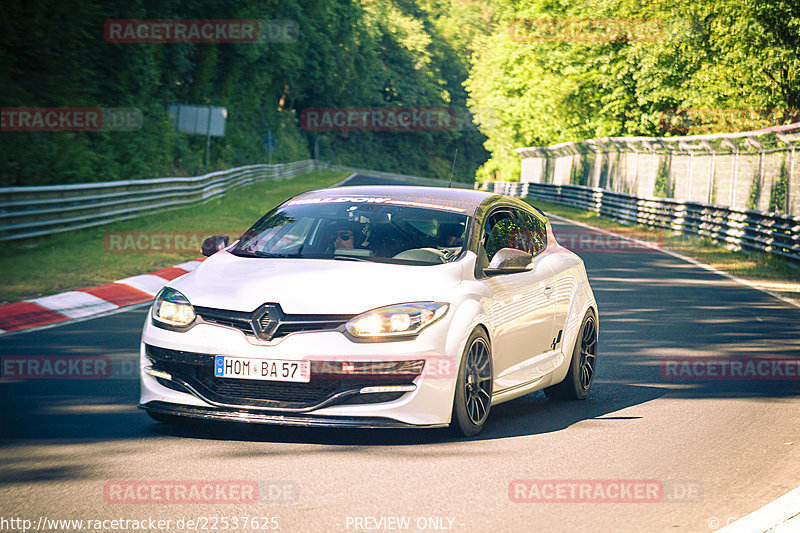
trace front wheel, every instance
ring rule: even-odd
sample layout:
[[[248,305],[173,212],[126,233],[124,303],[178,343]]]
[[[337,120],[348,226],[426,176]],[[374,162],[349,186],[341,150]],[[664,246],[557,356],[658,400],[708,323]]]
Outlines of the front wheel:
[[[464,436],[474,436],[482,430],[489,413],[492,395],[493,381],[492,356],[488,339],[482,330],[476,329],[469,337],[462,359],[457,380],[453,409],[451,426],[453,430]]]
[[[586,398],[593,381],[596,367],[598,335],[597,321],[594,314],[590,309],[584,318],[576,340],[568,373],[562,382],[544,389],[548,398],[556,400],[582,400]]]

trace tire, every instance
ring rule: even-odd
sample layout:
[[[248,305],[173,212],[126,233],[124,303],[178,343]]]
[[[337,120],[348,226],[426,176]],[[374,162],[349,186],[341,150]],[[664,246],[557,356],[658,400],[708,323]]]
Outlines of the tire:
[[[597,321],[593,311],[589,310],[585,316],[577,337],[573,351],[569,370],[565,378],[562,382],[544,389],[545,393],[549,399],[558,400],[582,400],[586,398],[591,387],[595,373],[596,367],[598,334]]]
[[[493,384],[493,373],[491,349],[487,336],[481,329],[475,329],[468,339],[459,369],[454,400],[451,425],[451,429],[457,434],[469,437],[476,435],[482,431],[490,410]]]

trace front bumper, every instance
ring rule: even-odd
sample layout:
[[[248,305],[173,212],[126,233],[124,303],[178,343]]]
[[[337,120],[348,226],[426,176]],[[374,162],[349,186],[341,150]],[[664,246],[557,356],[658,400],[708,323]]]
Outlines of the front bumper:
[[[424,425],[403,423],[389,418],[379,417],[359,417],[319,416],[311,414],[274,414],[252,411],[245,409],[211,408],[198,406],[181,405],[157,401],[139,405],[139,407],[151,413],[186,417],[205,420],[238,422],[307,427],[358,428],[374,429],[383,428],[412,429],[446,427],[446,423]]]
[[[344,334],[334,331],[295,333],[268,343],[254,343],[239,332],[204,324],[185,332],[168,331],[151,325],[148,315],[142,338],[140,363],[141,389],[140,407],[154,413],[209,419],[303,426],[350,427],[439,427],[449,424],[458,365],[461,352],[464,340],[450,334],[448,317],[432,325],[413,340],[375,343],[353,343]],[[207,366],[216,354],[237,357],[311,361],[312,381],[306,388],[329,387],[321,391],[305,390],[305,385],[221,378],[212,383],[213,369]],[[395,379],[375,378],[355,379],[351,376],[341,382],[313,382],[313,370],[317,364],[368,361],[408,361],[425,360],[422,375]],[[202,366],[192,366],[193,373],[188,374],[181,368],[164,366],[165,359],[153,356],[153,349],[186,355],[183,363],[190,361]],[[359,388],[381,386],[413,386],[413,390],[405,392],[358,394]],[[152,375],[153,368],[171,373],[172,380]]]

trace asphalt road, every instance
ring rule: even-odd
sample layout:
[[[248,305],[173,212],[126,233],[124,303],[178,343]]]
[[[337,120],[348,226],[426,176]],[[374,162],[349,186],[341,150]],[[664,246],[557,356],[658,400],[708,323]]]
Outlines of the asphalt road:
[[[651,249],[621,250],[599,234],[567,223],[554,222],[556,233],[579,243],[600,309],[599,369],[594,387],[586,402],[553,403],[540,392],[493,408],[485,433],[474,439],[453,439],[444,431],[353,431],[208,424],[177,428],[153,422],[137,408],[138,382],[133,369],[145,310],[141,309],[51,329],[0,338],[0,356],[108,356],[117,376],[82,380],[0,380],[0,531],[20,531],[9,519],[64,519],[154,519],[175,520],[200,519],[197,530],[224,531],[221,517],[228,517],[228,531],[234,531],[231,517],[273,517],[258,523],[258,530],[279,527],[282,532],[409,531],[449,530],[459,532],[490,531],[712,531],[733,517],[741,517],[800,485],[800,379],[680,381],[664,374],[664,363],[675,358],[779,357],[800,358],[800,310],[770,296]],[[104,489],[132,480],[248,480],[260,484],[262,497],[257,503],[180,504],[148,503],[110,503]],[[658,501],[625,503],[579,502],[514,502],[508,491],[514,480],[593,480],[593,487],[649,481],[663,488]],[[389,517],[406,517],[411,523],[393,522]]]

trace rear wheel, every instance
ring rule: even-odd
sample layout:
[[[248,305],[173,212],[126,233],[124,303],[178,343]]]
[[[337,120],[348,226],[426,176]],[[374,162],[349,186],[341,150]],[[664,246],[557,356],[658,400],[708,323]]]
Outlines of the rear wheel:
[[[598,334],[597,321],[591,309],[585,316],[576,340],[568,373],[562,382],[544,389],[548,398],[558,400],[581,400],[586,398],[593,381],[596,366]]]
[[[489,413],[491,401],[493,384],[493,375],[491,351],[488,339],[482,330],[476,329],[468,339],[459,370],[454,400],[451,428],[458,433],[465,436],[474,436],[482,430]]]

